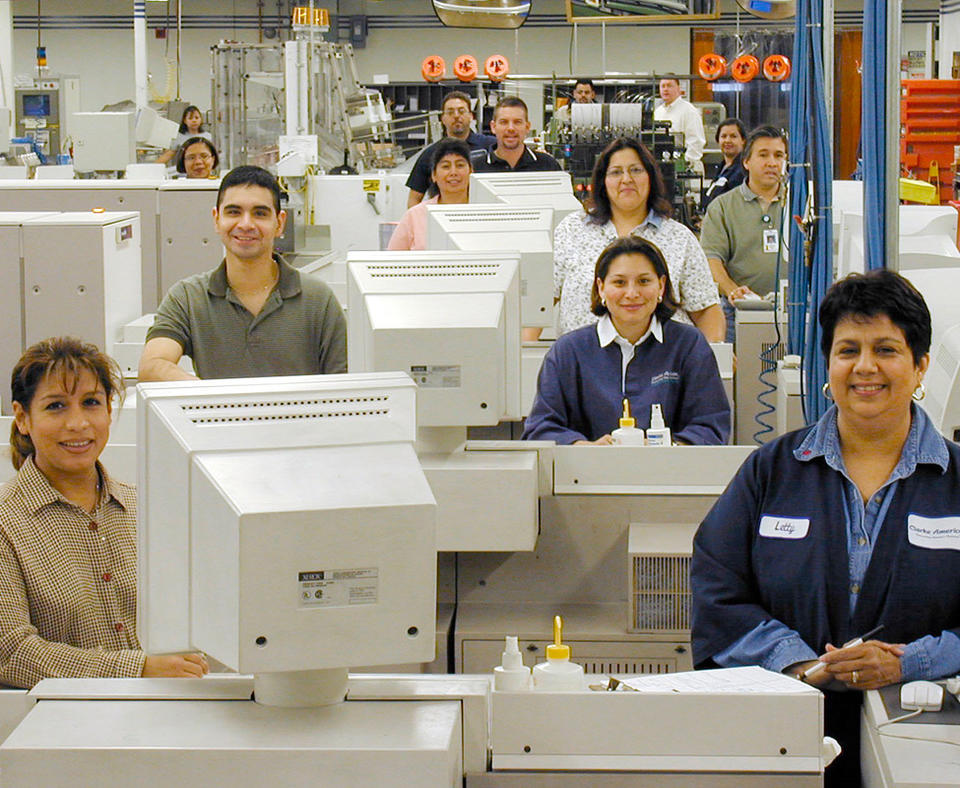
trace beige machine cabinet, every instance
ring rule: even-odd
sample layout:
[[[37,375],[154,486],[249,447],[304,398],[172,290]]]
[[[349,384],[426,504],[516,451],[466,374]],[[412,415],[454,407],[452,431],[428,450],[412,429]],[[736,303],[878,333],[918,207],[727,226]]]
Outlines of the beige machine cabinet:
[[[47,212],[0,212],[0,281],[3,285],[0,289],[0,368],[8,375],[24,349],[23,340],[23,322],[22,301],[23,295],[21,262],[22,258],[21,227],[24,221],[51,215]],[[0,387],[0,414],[12,415],[9,384]]]
[[[805,425],[803,412],[802,391],[801,381],[802,377],[802,372],[799,366],[788,366],[786,360],[777,361],[777,394],[776,398],[777,408],[776,416],[777,428],[777,435],[782,435],[788,432],[801,428]]]
[[[776,436],[777,417],[776,410],[776,362],[784,357],[787,338],[787,316],[783,310],[778,310],[780,342],[778,340],[773,311],[760,311],[736,309],[736,341],[735,350],[737,365],[734,383],[735,397],[735,443],[739,445],[755,445],[768,442]],[[754,435],[764,429],[756,420],[758,415],[771,428],[755,439]]]
[[[663,688],[633,692],[551,691],[493,692],[491,699],[491,725],[492,775],[525,773],[534,778],[526,782],[505,782],[501,785],[610,785],[589,780],[594,772],[621,772],[622,786],[729,786],[779,788],[822,785],[824,763],[822,694],[787,677],[755,669],[750,688],[730,686],[730,678],[697,675],[656,683]],[[536,775],[543,772],[580,772],[580,781],[537,782]]]
[[[215,268],[222,261],[224,254],[222,243],[215,230],[212,211],[215,206],[220,180],[183,179],[162,183],[158,188],[159,240],[158,284],[157,288],[158,300],[162,299],[171,286],[183,278]]]
[[[208,786],[385,786],[402,784],[411,788],[436,788],[462,785],[463,720],[457,699],[403,703],[392,700],[346,702],[333,706],[299,709],[268,707],[243,699],[216,700],[154,699],[41,700],[3,745],[0,755],[6,788],[86,786],[157,788],[173,785],[189,788]]]
[[[143,311],[154,311],[158,303],[157,280],[157,182],[146,180],[107,180],[86,179],[82,180],[34,180],[0,181],[0,211],[89,211],[96,207],[109,211],[136,211],[140,213],[141,253],[141,294]]]
[[[515,608],[509,605],[473,605],[461,603],[457,609],[456,670],[465,674],[488,673],[500,663],[504,645],[503,637],[493,637],[490,633],[503,628],[502,621],[509,620],[511,628],[505,634],[518,635],[520,649],[525,663],[529,668],[545,660],[546,647],[552,642],[553,615],[560,611],[563,615],[565,635],[564,640],[571,648],[571,659],[584,667],[587,674],[658,674],[692,670],[689,639],[628,634],[624,630],[623,605],[555,605],[545,604],[525,605]]]
[[[552,451],[552,480],[541,484],[539,504],[540,533],[533,550],[508,553],[482,552],[457,554],[457,608],[454,644],[455,668],[458,672],[485,672],[499,662],[505,635],[518,635],[528,666],[543,658],[545,645],[552,639],[552,619],[558,614],[564,617],[564,640],[571,644],[573,660],[584,664],[589,673],[668,673],[691,668],[688,631],[672,622],[630,633],[627,621],[634,603],[628,598],[631,525],[641,523],[650,529],[684,527],[688,549],[691,525],[701,521],[751,449],[733,446],[693,447],[561,447],[541,451],[541,456]],[[634,551],[650,552],[651,548],[635,541]]]
[[[27,346],[50,336],[73,335],[95,344],[109,355],[113,355],[115,343],[120,339],[123,326],[141,315],[141,253],[140,220],[135,212],[88,213],[63,213],[26,221],[22,227],[23,265],[24,342]]]

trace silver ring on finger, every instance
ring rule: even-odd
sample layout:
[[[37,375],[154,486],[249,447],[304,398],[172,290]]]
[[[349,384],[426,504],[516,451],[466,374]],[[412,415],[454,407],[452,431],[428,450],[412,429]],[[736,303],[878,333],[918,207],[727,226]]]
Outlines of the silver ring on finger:
[[[853,670],[852,673],[852,683],[857,684],[859,680],[859,674],[857,670]]]

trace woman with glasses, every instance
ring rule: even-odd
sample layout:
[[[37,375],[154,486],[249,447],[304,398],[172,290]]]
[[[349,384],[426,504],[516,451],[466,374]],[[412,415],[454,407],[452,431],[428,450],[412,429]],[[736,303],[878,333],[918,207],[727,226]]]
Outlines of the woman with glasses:
[[[219,164],[219,158],[213,143],[202,137],[192,137],[181,146],[177,154],[176,169],[178,173],[192,179],[214,177]]]
[[[676,321],[695,324],[710,342],[724,341],[725,326],[715,283],[705,256],[696,238],[688,228],[670,218],[672,209],[660,171],[651,153],[635,139],[619,138],[610,143],[597,159],[592,176],[592,203],[584,212],[570,214],[558,224],[554,236],[554,295],[559,301],[558,333],[563,334],[598,320],[591,312],[589,296],[594,275],[594,264],[603,249],[618,238],[636,236],[651,241],[664,253],[673,287],[673,300],[680,306],[672,318]]]
[[[158,157],[157,162],[166,164],[175,158],[177,153],[186,141],[195,137],[201,137],[211,141],[213,138],[211,133],[203,129],[203,115],[198,107],[191,105],[183,110],[177,136],[172,141],[169,149],[165,151]]]

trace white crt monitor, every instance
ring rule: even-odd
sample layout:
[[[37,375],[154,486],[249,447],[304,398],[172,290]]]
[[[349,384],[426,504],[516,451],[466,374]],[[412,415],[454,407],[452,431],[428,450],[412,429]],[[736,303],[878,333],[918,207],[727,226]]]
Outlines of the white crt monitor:
[[[899,210],[899,270],[927,267],[951,267],[951,258],[958,256],[957,245],[958,215],[956,210],[950,206],[900,205]],[[864,272],[865,260],[864,227],[863,211],[843,211],[838,222],[839,233],[836,277],[841,278],[852,272]]]
[[[552,246],[553,212],[552,208],[514,207],[492,204],[488,205],[430,205],[427,210],[427,248],[433,250],[456,250],[472,252],[499,251],[519,252],[520,258],[521,325],[527,327],[548,327],[553,325],[553,255]]]
[[[911,281],[924,298],[931,313],[932,327],[932,336],[929,367],[924,379],[926,395],[921,403],[940,432],[950,440],[960,441],[960,300],[956,297],[960,289],[960,265],[953,268],[925,269],[902,271],[903,275]]]
[[[398,370],[409,374],[419,387],[417,397],[417,423],[419,427],[451,427],[486,426],[520,418],[520,354],[519,255],[515,252],[473,252],[453,255],[437,251],[385,252],[351,252],[347,259],[348,368],[352,371]]]
[[[583,210],[583,206],[573,193],[572,179],[569,173],[561,171],[543,172],[497,173],[473,173],[470,177],[470,204],[481,204],[498,203],[522,207],[551,207],[554,211],[554,226],[570,213]]]
[[[352,666],[431,661],[435,652],[436,504],[414,451],[416,387],[406,374],[304,376],[155,383],[138,385],[138,636],[148,654],[202,650],[239,672],[277,676],[343,669]]]

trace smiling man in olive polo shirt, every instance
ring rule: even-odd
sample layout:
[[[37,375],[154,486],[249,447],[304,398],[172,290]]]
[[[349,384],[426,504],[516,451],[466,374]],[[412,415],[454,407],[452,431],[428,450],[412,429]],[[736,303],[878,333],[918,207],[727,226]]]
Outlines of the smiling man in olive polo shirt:
[[[273,252],[274,239],[283,232],[287,215],[280,208],[280,189],[274,177],[261,167],[241,166],[224,176],[212,214],[227,254],[217,269],[183,279],[172,287],[159,306],[154,324],[149,331],[139,366],[140,381],[193,379],[177,365],[183,354],[192,358],[197,377],[205,379],[346,372],[346,323],[341,307],[327,284],[294,269]]]

